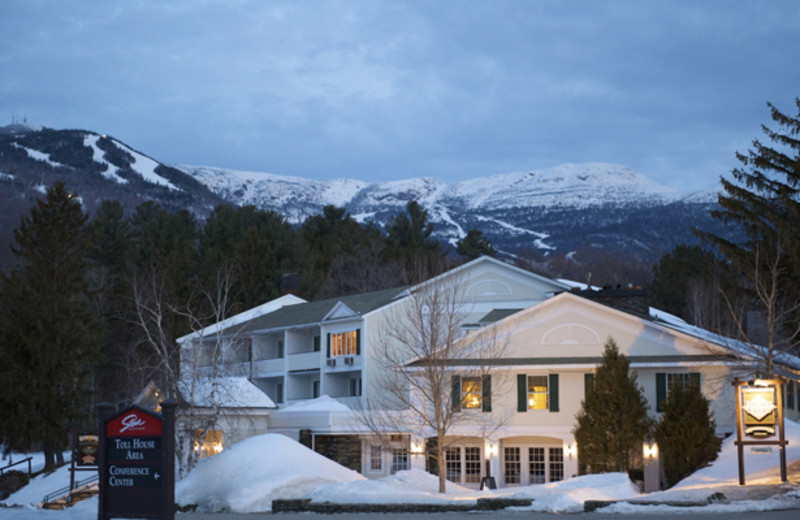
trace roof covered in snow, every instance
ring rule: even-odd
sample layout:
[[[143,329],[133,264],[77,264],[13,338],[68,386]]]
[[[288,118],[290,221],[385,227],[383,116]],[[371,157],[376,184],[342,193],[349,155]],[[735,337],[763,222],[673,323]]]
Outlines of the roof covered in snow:
[[[248,408],[276,408],[275,403],[263,392],[245,377],[219,377],[214,379],[206,378],[189,381],[184,381],[179,384],[179,389],[184,400],[188,403],[201,407]]]

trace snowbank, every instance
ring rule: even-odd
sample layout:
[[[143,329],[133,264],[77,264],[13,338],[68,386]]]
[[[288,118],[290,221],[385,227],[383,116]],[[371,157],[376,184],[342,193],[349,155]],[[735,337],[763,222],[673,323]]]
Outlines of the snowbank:
[[[196,504],[201,511],[231,511],[241,513],[270,511],[272,499],[306,498],[316,486],[329,483],[365,480],[363,476],[336,463],[281,434],[265,434],[249,438],[214,456],[203,460],[187,477],[176,484],[176,502],[180,505]]]
[[[640,496],[639,488],[632,483],[626,473],[606,473],[572,478],[558,482],[517,488],[511,498],[531,498],[535,500],[530,507],[514,509],[524,510],[567,513],[580,512],[584,511],[584,501],[593,500],[627,500]]]
[[[723,441],[719,456],[710,466],[700,469],[668,490],[648,495],[648,500],[675,500],[676,495],[688,500],[704,500],[710,495],[726,487],[739,488],[738,465],[738,457],[734,434]],[[745,478],[747,486],[769,485],[780,484],[779,449],[773,446],[770,453],[753,452],[750,446],[745,446]],[[785,420],[785,436],[789,443],[786,450],[787,465],[800,459],[800,424]],[[763,450],[765,446],[758,449]]]
[[[440,494],[438,490],[439,482],[437,476],[418,469],[414,469],[400,472],[378,480],[366,480],[326,485],[315,488],[308,496],[314,502],[351,503],[437,503],[460,502],[467,500],[475,501],[479,498],[488,496],[486,492],[478,491],[460,486],[451,482],[446,482],[446,494]]]

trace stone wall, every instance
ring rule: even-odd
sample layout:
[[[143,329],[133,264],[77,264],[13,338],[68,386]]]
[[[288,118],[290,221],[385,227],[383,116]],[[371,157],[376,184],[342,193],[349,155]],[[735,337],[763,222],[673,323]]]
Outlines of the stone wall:
[[[344,466],[357,472],[361,472],[362,466],[361,467],[362,454],[361,439],[355,435],[312,435],[311,430],[301,430],[299,433],[299,442],[307,447],[311,449],[313,444],[314,451]]]

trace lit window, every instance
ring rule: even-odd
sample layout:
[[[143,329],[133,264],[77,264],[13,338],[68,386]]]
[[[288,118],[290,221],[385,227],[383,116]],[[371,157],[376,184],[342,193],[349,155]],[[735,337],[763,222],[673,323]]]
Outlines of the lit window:
[[[548,409],[548,376],[528,376],[528,408],[534,410],[544,410]]]
[[[356,330],[332,334],[331,335],[331,357],[347,355],[357,355],[357,350],[358,335]]]
[[[477,409],[481,408],[482,400],[482,383],[481,378],[462,378],[461,384],[462,396],[462,403],[464,408],[471,409]]]
[[[211,429],[207,430],[200,429],[195,430],[194,441],[194,451],[200,459],[212,456],[222,451],[223,447],[222,441],[223,439],[223,432],[220,430]]]

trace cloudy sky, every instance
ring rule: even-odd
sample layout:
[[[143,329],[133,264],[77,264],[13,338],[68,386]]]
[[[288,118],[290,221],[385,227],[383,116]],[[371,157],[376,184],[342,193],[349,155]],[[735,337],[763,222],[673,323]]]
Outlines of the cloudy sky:
[[[769,118],[766,101],[796,115],[794,100],[800,93],[800,1],[733,1],[449,0],[432,1],[352,0],[331,1],[165,0],[2,0],[0,10],[0,126],[27,117],[28,123],[58,128],[80,128],[108,134],[165,163],[215,166],[321,179],[347,177],[376,182],[426,176],[450,182],[498,173],[544,169],[565,163],[608,162],[631,166],[658,182],[686,191],[717,188],[719,178],[736,165],[735,151],[745,151]]]

